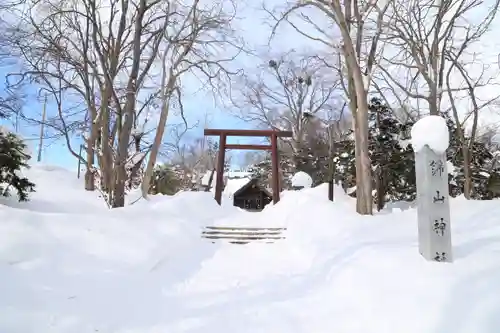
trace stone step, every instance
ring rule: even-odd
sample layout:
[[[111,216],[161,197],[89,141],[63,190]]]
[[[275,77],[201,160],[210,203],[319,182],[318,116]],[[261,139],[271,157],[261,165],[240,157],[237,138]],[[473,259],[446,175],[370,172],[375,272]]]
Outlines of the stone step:
[[[266,230],[275,231],[283,231],[288,229],[284,227],[237,227],[217,226],[206,226],[205,229],[216,230],[240,230],[245,231],[243,230],[254,231],[262,231]]]
[[[246,240],[260,240],[271,239],[273,240],[284,239],[284,237],[270,236],[260,236],[246,235],[243,234],[239,235],[202,235],[203,238],[210,239],[225,239]]]
[[[233,231],[204,231],[203,230],[202,235],[247,235],[264,236],[268,236],[281,235],[282,233],[283,232],[275,231],[250,231],[250,232],[231,230]]]
[[[278,240],[285,239],[285,237],[281,235],[287,228],[277,228],[255,227],[235,227],[213,226],[207,226],[201,233],[202,238],[210,240],[214,243],[216,241],[226,241],[232,244],[264,243],[273,243]]]

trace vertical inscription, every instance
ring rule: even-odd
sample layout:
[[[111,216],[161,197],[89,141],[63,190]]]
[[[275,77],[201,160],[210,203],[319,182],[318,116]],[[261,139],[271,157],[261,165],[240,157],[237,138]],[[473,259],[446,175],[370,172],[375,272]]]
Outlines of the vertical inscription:
[[[444,163],[440,160],[432,160],[429,165],[431,169],[431,172],[432,176],[437,176],[441,177],[443,174],[445,170],[444,167]]]
[[[416,153],[417,190],[419,246],[420,253],[429,261],[442,262],[452,262],[451,238],[448,181],[448,176],[446,168],[446,154],[437,154],[426,145],[422,150]]]

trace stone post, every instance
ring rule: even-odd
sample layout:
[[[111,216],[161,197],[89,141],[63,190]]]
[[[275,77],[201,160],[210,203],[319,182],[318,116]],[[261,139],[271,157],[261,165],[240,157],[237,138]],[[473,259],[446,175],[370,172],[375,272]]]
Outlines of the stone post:
[[[415,153],[415,161],[417,193],[418,233],[419,251],[424,258],[428,260],[440,262],[453,262],[451,238],[449,197],[448,177],[446,161],[446,153],[436,153],[426,145],[421,150]]]

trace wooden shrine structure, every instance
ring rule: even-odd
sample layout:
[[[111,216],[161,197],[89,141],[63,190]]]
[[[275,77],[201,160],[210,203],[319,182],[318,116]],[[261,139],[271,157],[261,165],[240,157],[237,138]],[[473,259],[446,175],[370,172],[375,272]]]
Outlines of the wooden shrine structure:
[[[243,186],[232,194],[233,206],[239,207],[248,211],[260,211],[268,204],[272,201],[272,195],[267,189],[263,187],[258,184],[258,179],[254,178],[253,179],[249,179],[248,183]]]
[[[279,158],[277,140],[278,137],[292,137],[292,132],[290,131],[262,130],[214,129],[204,129],[204,136],[219,136],[219,148],[216,166],[216,176],[215,199],[219,205],[221,204],[223,184],[223,175],[225,159],[225,151],[228,149],[255,150],[260,150],[271,151],[272,177],[272,198],[274,203],[276,203],[280,200],[279,175]],[[228,136],[253,137],[270,137],[271,145],[253,144],[227,144],[226,140]]]

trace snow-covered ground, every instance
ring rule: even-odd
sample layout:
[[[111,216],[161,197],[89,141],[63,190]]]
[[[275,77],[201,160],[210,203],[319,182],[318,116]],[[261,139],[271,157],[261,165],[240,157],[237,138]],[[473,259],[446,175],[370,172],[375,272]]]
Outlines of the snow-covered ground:
[[[353,200],[336,192],[336,203],[327,202],[327,186],[284,193],[279,205],[266,207],[262,213],[248,213],[227,205],[217,206],[210,193],[181,193],[172,197],[155,197],[149,202],[140,201],[126,208],[109,211],[96,193],[85,193],[73,172],[36,165],[27,174],[38,185],[31,202],[23,204],[4,199],[0,200],[0,333],[7,333],[165,333],[187,332],[220,333],[292,333],[370,333],[497,333],[500,327],[500,205],[498,201],[470,202],[460,199],[452,200],[453,243],[455,262],[451,264],[426,262],[418,253],[416,213],[414,209],[385,211],[372,217],[359,217],[354,213]],[[208,225],[287,226],[286,239],[272,244],[236,245],[210,242],[200,238],[201,228]]]

